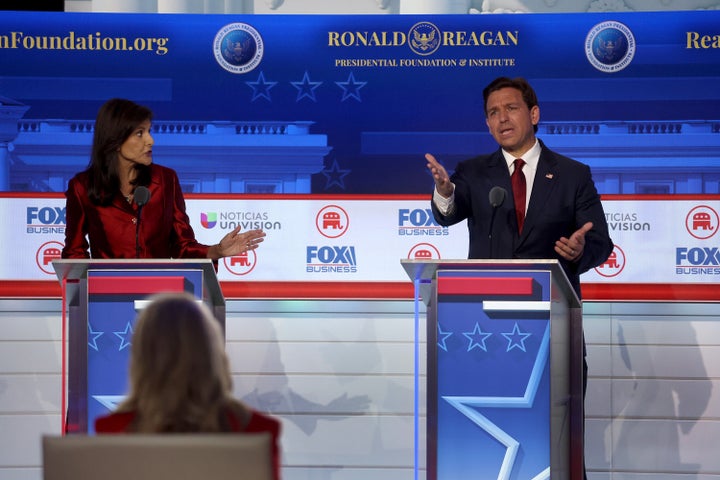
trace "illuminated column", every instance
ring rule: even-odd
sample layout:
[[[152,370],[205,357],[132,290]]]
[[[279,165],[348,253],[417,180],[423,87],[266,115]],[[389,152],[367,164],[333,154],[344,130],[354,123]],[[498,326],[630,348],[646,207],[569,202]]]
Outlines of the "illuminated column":
[[[0,191],[7,191],[10,189],[9,168],[10,161],[9,160],[9,142],[0,141]]]
[[[160,13],[205,13],[205,0],[157,0],[157,11]]]
[[[138,13],[157,13],[157,0],[92,0],[92,12],[115,12]]]
[[[463,14],[468,13],[471,2],[470,0],[400,0],[400,14]]]
[[[4,97],[0,97],[0,191],[8,191],[10,188],[10,159],[9,155],[10,147],[10,143],[18,136],[18,120],[22,118],[26,112],[30,107]]]
[[[250,14],[254,13],[254,0],[224,0],[224,13],[243,13]]]

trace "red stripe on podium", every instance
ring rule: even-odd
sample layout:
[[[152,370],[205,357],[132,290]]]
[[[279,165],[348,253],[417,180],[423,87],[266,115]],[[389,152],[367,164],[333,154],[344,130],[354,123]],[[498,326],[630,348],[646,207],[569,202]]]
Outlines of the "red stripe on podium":
[[[533,279],[528,277],[509,278],[467,277],[439,277],[437,281],[437,293],[440,295],[530,295],[533,291]]]
[[[111,277],[96,277],[88,278],[88,294],[152,294],[162,292],[181,292],[185,290],[185,277],[179,276],[135,276],[131,277],[121,276],[115,276]]]
[[[380,299],[412,299],[414,295],[414,287],[412,283],[384,282],[280,282],[249,281],[245,282],[220,282],[225,298],[283,299],[365,299],[369,300]]]
[[[413,298],[413,283],[409,282],[271,282],[254,280],[243,282],[220,282],[226,299],[378,299],[408,300]],[[652,283],[638,284],[582,283],[583,301],[619,302],[720,302],[720,289],[716,283],[698,284],[658,284]],[[0,298],[61,298],[62,292],[60,283],[56,280],[14,280],[0,282]]]

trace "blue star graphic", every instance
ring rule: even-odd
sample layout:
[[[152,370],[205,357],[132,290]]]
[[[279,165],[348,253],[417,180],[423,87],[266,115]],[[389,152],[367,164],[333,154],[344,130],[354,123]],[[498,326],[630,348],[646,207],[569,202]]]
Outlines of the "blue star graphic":
[[[443,396],[442,398],[504,446],[506,450],[497,478],[499,480],[508,480],[513,469],[520,445],[519,441],[510,435],[479,412],[478,408],[528,408],[533,405],[549,353],[550,333],[549,323],[546,328],[524,393],[522,397],[474,396]],[[534,478],[539,479],[549,479],[549,467],[540,472]]]
[[[88,324],[88,336],[89,340],[88,342],[88,346],[96,351],[100,351],[97,345],[97,339],[104,334],[100,331],[93,331],[92,327],[91,326],[89,322]]]
[[[518,348],[525,352],[526,352],[524,341],[533,334],[520,332],[517,322],[514,325],[512,332],[508,333],[501,333],[508,341],[508,346],[506,351],[508,352],[514,348]]]
[[[120,351],[127,347],[131,345],[131,343],[129,340],[132,336],[133,332],[131,324],[128,322],[126,325],[125,330],[121,332],[113,332],[121,341],[120,345],[119,350]]]
[[[473,332],[463,332],[463,335],[468,338],[469,342],[467,350],[468,352],[478,347],[487,352],[487,348],[485,344],[486,339],[492,335],[492,333],[484,332],[483,333],[478,323],[476,323]]]
[[[344,190],[345,189],[344,180],[343,182],[344,177],[351,173],[351,170],[347,169],[340,169],[339,164],[335,158],[330,169],[324,169],[321,173],[326,177],[327,181],[325,186],[325,190],[329,189],[331,186],[336,185],[340,188]]]
[[[308,72],[306,71],[301,82],[291,82],[292,85],[298,90],[298,94],[296,99],[296,103],[304,98],[308,98],[314,102],[316,102],[315,93],[315,89],[320,86],[324,82],[314,82],[310,81]]]
[[[347,82],[335,82],[339,87],[343,89],[343,95],[341,101],[344,101],[349,98],[355,98],[357,101],[362,102],[360,95],[359,90],[367,84],[367,82],[360,82],[356,81],[352,72],[350,72]]]
[[[257,80],[253,82],[244,82],[253,89],[253,95],[251,101],[255,101],[257,98],[265,97],[268,101],[272,101],[269,91],[279,82],[266,81],[263,72],[260,72]]]
[[[438,321],[438,346],[442,349],[447,352],[446,340],[452,335],[452,332],[447,332],[443,331]]]

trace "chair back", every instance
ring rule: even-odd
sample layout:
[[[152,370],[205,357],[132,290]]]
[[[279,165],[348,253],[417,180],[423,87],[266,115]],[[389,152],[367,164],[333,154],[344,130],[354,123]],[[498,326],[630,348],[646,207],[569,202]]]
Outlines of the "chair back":
[[[160,435],[134,434],[47,436],[42,438],[43,470],[43,480],[78,480],[95,478],[109,480],[273,480],[270,439],[270,434],[262,433],[254,434],[164,434]]]

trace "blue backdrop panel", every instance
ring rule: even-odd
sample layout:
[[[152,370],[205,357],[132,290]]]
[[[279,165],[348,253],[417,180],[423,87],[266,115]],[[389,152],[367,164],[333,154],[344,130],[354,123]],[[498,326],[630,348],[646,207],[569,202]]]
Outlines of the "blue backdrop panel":
[[[93,120],[100,104],[113,96],[127,97],[152,107],[158,121],[195,121],[177,145],[156,144],[156,152],[185,179],[224,174],[232,152],[215,159],[212,148],[224,135],[198,136],[195,127],[206,133],[203,122],[311,122],[311,133],[326,136],[329,149],[320,168],[311,172],[310,193],[426,193],[432,186],[422,155],[432,151],[452,170],[458,160],[496,149],[484,122],[482,88],[497,75],[524,76],[536,87],[541,107],[541,136],[548,146],[591,164],[602,193],[718,193],[720,142],[716,104],[720,99],[720,50],[717,37],[718,11],[685,12],[495,15],[340,15],[307,16],[96,14],[5,12],[0,20],[0,96],[29,108],[24,118]],[[9,158],[11,184],[20,189],[63,191],[64,183],[52,181],[86,165],[88,151],[78,151],[72,160],[61,156],[63,139],[48,131],[48,140],[30,152],[50,166],[38,170],[37,182],[22,180],[29,157],[20,140]],[[202,184],[202,192],[223,192],[232,188],[251,168],[244,164],[233,181]],[[278,146],[277,138],[267,135],[253,149]],[[269,178],[276,167],[266,165]],[[233,152],[247,153],[241,144]]]

